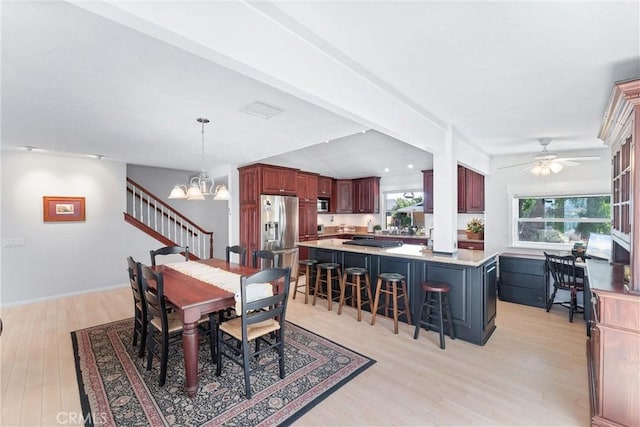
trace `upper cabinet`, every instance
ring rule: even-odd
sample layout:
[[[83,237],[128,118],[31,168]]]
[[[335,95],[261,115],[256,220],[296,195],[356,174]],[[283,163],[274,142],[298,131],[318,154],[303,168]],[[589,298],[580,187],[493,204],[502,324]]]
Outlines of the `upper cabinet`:
[[[379,188],[380,177],[368,177],[353,180],[353,193],[354,197],[353,202],[353,213],[379,213]]]
[[[301,203],[303,201],[316,203],[318,196],[318,175],[313,173],[303,172],[298,172],[297,177],[297,194]]]
[[[640,293],[640,255],[637,250],[640,239],[640,203],[638,199],[640,195],[638,164],[640,157],[640,145],[638,139],[640,132],[640,79],[617,83],[614,88],[599,132],[598,137],[611,147],[612,157],[612,202],[613,207],[612,236],[613,243],[612,260],[615,264],[629,264],[631,273],[629,288]]]
[[[335,197],[336,201],[336,206],[335,213],[353,213],[353,185],[352,180],[336,180],[336,193]]]
[[[329,177],[319,176],[318,179],[318,198],[324,198],[331,199],[333,191],[333,185],[334,179]]]
[[[423,202],[423,212],[428,213],[433,213],[433,170],[423,170],[423,189],[424,193]]]
[[[285,195],[297,195],[297,170],[295,169],[262,165],[262,193],[266,194]]]
[[[457,174],[458,186],[458,213],[484,213],[484,176],[462,166],[458,166]],[[424,194],[423,211],[426,213],[433,213],[433,193],[434,183],[433,170],[423,170],[423,188]]]
[[[484,176],[462,166],[458,166],[458,213],[483,213],[485,209],[484,198]]]

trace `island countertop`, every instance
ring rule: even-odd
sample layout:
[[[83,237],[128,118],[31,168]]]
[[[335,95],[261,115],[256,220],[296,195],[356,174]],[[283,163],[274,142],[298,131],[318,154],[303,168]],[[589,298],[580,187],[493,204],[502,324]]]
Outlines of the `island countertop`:
[[[473,250],[459,249],[456,253],[452,254],[435,253],[431,250],[422,245],[403,244],[402,246],[396,247],[383,248],[349,245],[342,244],[348,239],[324,239],[320,240],[298,242],[297,245],[310,248],[316,248],[375,255],[419,260],[433,262],[463,265],[468,266],[477,267],[496,257],[498,252],[490,252],[478,250]]]

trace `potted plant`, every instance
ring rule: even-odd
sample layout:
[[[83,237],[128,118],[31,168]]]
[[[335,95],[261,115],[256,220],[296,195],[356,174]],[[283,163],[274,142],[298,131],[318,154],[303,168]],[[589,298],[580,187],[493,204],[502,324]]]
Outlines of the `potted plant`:
[[[471,240],[484,240],[484,223],[482,219],[474,218],[468,222],[466,232],[467,238]]]

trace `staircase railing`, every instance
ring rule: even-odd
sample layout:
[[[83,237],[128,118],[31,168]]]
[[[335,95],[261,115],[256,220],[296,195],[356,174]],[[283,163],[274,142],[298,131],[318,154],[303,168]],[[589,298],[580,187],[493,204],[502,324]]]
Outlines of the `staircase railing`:
[[[190,255],[200,259],[213,257],[213,232],[204,230],[149,191],[131,179],[127,177],[127,212],[125,212],[125,220],[158,240],[166,245],[189,246]]]

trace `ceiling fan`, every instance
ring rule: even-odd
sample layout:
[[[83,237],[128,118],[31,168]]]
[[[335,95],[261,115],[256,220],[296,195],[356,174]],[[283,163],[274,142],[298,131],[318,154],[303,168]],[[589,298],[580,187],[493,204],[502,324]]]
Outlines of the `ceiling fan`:
[[[551,143],[551,138],[539,138],[538,141],[542,147],[542,151],[533,157],[533,160],[526,162],[502,167],[498,169],[503,169],[521,166],[526,166],[521,170],[528,171],[535,176],[544,176],[558,173],[566,166],[575,166],[580,164],[579,161],[585,161],[600,160],[600,157],[596,156],[566,157],[560,157],[556,154],[548,151],[547,146]]]

